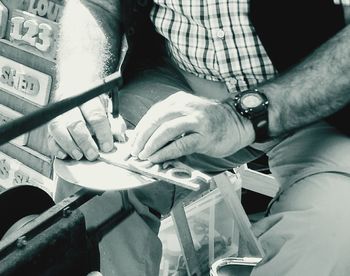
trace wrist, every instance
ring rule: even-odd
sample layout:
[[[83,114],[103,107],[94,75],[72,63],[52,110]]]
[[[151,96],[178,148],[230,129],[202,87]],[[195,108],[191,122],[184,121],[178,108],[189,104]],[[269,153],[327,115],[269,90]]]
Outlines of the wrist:
[[[244,122],[247,122],[244,119],[248,120],[251,124],[249,124],[253,127],[255,135],[255,142],[261,143],[266,141],[270,139],[269,132],[268,111],[269,101],[265,94],[256,89],[253,90],[247,90],[230,96],[223,101],[234,110],[240,119]]]
[[[248,119],[240,115],[227,101],[223,101],[221,105],[225,110],[227,114],[228,118],[231,122],[232,127],[229,128],[230,135],[233,135],[233,131],[239,134],[240,142],[241,146],[240,147],[242,148],[254,143],[255,139],[255,133],[254,128],[252,122]]]

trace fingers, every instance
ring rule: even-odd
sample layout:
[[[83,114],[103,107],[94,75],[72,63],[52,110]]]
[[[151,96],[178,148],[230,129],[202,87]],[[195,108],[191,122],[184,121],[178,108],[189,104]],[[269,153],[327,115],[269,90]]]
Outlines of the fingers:
[[[84,155],[89,160],[95,160],[99,155],[97,146],[92,137],[91,134],[86,125],[83,117],[79,109],[77,108],[70,111],[59,116],[53,120],[49,124],[49,133],[52,138],[49,137],[49,145],[51,152],[57,156],[64,156],[58,151],[61,151],[66,154],[69,154],[73,159],[80,160]]]
[[[142,118],[137,125],[135,129],[132,144],[132,150],[131,155],[138,156],[140,152],[144,149],[146,143],[155,131],[164,123],[180,116],[179,112],[175,111],[172,111],[170,107],[169,108],[164,104],[160,105],[160,102],[151,108]],[[168,111],[169,112],[164,112],[164,109]]]
[[[66,121],[68,116],[71,115],[74,119],[76,111],[71,110],[73,112],[68,112],[56,118],[49,123],[49,134],[54,138],[55,142],[59,145],[59,149],[62,149],[66,153],[70,155],[73,159],[80,160],[83,156],[83,154],[73,139],[68,130],[66,126]],[[56,154],[58,149],[54,144],[51,138],[49,139],[51,148],[53,154]]]
[[[86,125],[84,121],[79,121],[70,124],[67,129],[76,144],[82,152],[85,157],[89,160],[91,161],[97,159],[99,155],[98,148],[92,137],[92,136]]]
[[[176,140],[183,135],[196,132],[196,124],[194,120],[189,116],[182,116],[184,117],[177,118],[164,123],[157,128],[145,144],[144,147],[137,157],[144,160],[150,156],[170,142]]]
[[[94,98],[81,106],[66,113],[52,120],[49,125],[49,132],[52,136],[49,140],[51,152],[57,156],[64,158],[63,156],[68,154],[73,158],[79,161],[84,155],[87,159],[92,161],[97,159],[99,155],[99,148],[106,153],[113,149],[113,136],[122,141],[125,140],[125,135],[126,125],[124,121],[121,117],[113,121],[114,130],[112,134],[110,121],[106,113],[106,103],[100,98]],[[93,133],[96,137],[97,145],[92,137]]]
[[[200,138],[200,134],[194,133],[195,134],[190,134],[179,139],[177,139],[168,145],[164,147],[148,158],[148,160],[152,162],[153,163],[158,163],[166,161],[171,159],[175,159],[180,157],[186,155],[193,153],[196,151],[196,146]]]
[[[86,122],[90,127],[92,131],[95,135],[100,149],[105,152],[110,152],[113,148],[113,136],[108,118],[103,105],[99,99],[95,98],[84,104],[80,106],[80,111],[81,109],[83,115]]]
[[[65,159],[67,157],[67,153],[65,153],[63,149],[57,144],[54,138],[50,135],[48,137],[48,147],[52,155],[55,156],[60,159]]]

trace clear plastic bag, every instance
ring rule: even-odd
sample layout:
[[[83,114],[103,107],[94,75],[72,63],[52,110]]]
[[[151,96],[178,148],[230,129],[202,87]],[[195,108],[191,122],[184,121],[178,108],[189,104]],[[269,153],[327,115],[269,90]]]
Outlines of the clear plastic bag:
[[[216,260],[231,256],[237,256],[238,252],[239,233],[231,214],[219,190],[217,188],[202,196],[202,197],[185,207],[185,211],[193,242],[201,272],[204,276],[209,274],[209,268]],[[182,255],[181,248],[171,217],[167,217],[162,223],[159,235],[163,245],[163,256],[160,268],[160,276],[177,275],[187,275],[185,260]],[[235,175],[231,174],[229,178],[232,185],[232,191],[237,193],[240,197],[241,185],[240,178]]]

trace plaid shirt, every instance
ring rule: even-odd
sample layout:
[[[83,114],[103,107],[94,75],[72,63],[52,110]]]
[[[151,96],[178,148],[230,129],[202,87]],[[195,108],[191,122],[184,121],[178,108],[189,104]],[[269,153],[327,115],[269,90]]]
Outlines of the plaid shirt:
[[[275,76],[277,73],[262,45],[248,17],[249,7],[249,0],[190,0],[154,0],[155,5],[151,12],[151,18],[158,32],[166,38],[169,54],[177,65],[182,69],[199,77],[215,81],[224,81],[230,92],[242,91],[255,86],[259,83]],[[333,0],[337,4],[350,5],[350,0]]]

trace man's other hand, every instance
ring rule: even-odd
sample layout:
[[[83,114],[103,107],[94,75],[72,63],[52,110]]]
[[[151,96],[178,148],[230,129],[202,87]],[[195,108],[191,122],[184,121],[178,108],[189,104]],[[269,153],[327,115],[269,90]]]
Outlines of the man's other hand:
[[[222,157],[230,155],[253,142],[254,138],[254,131],[250,122],[238,115],[223,104],[217,101],[201,98],[185,92],[179,92],[156,104],[150,109],[140,121],[136,127],[132,141],[132,155],[137,156],[141,159],[148,159],[152,162],[156,163],[177,158],[181,156],[196,153],[206,154],[215,157]]]
[[[110,120],[108,115],[107,117],[106,109],[100,98],[95,98],[77,108],[71,110],[57,117],[49,123],[49,132],[48,143],[51,153],[61,159],[67,158],[67,154],[76,160],[80,160],[84,156],[91,161],[96,160],[99,156],[99,151],[108,152],[113,149],[113,139],[115,138],[121,140],[124,135],[126,128],[125,123],[121,116],[117,119]],[[111,127],[111,123],[113,123],[113,127]],[[93,134],[96,139],[93,139]]]

